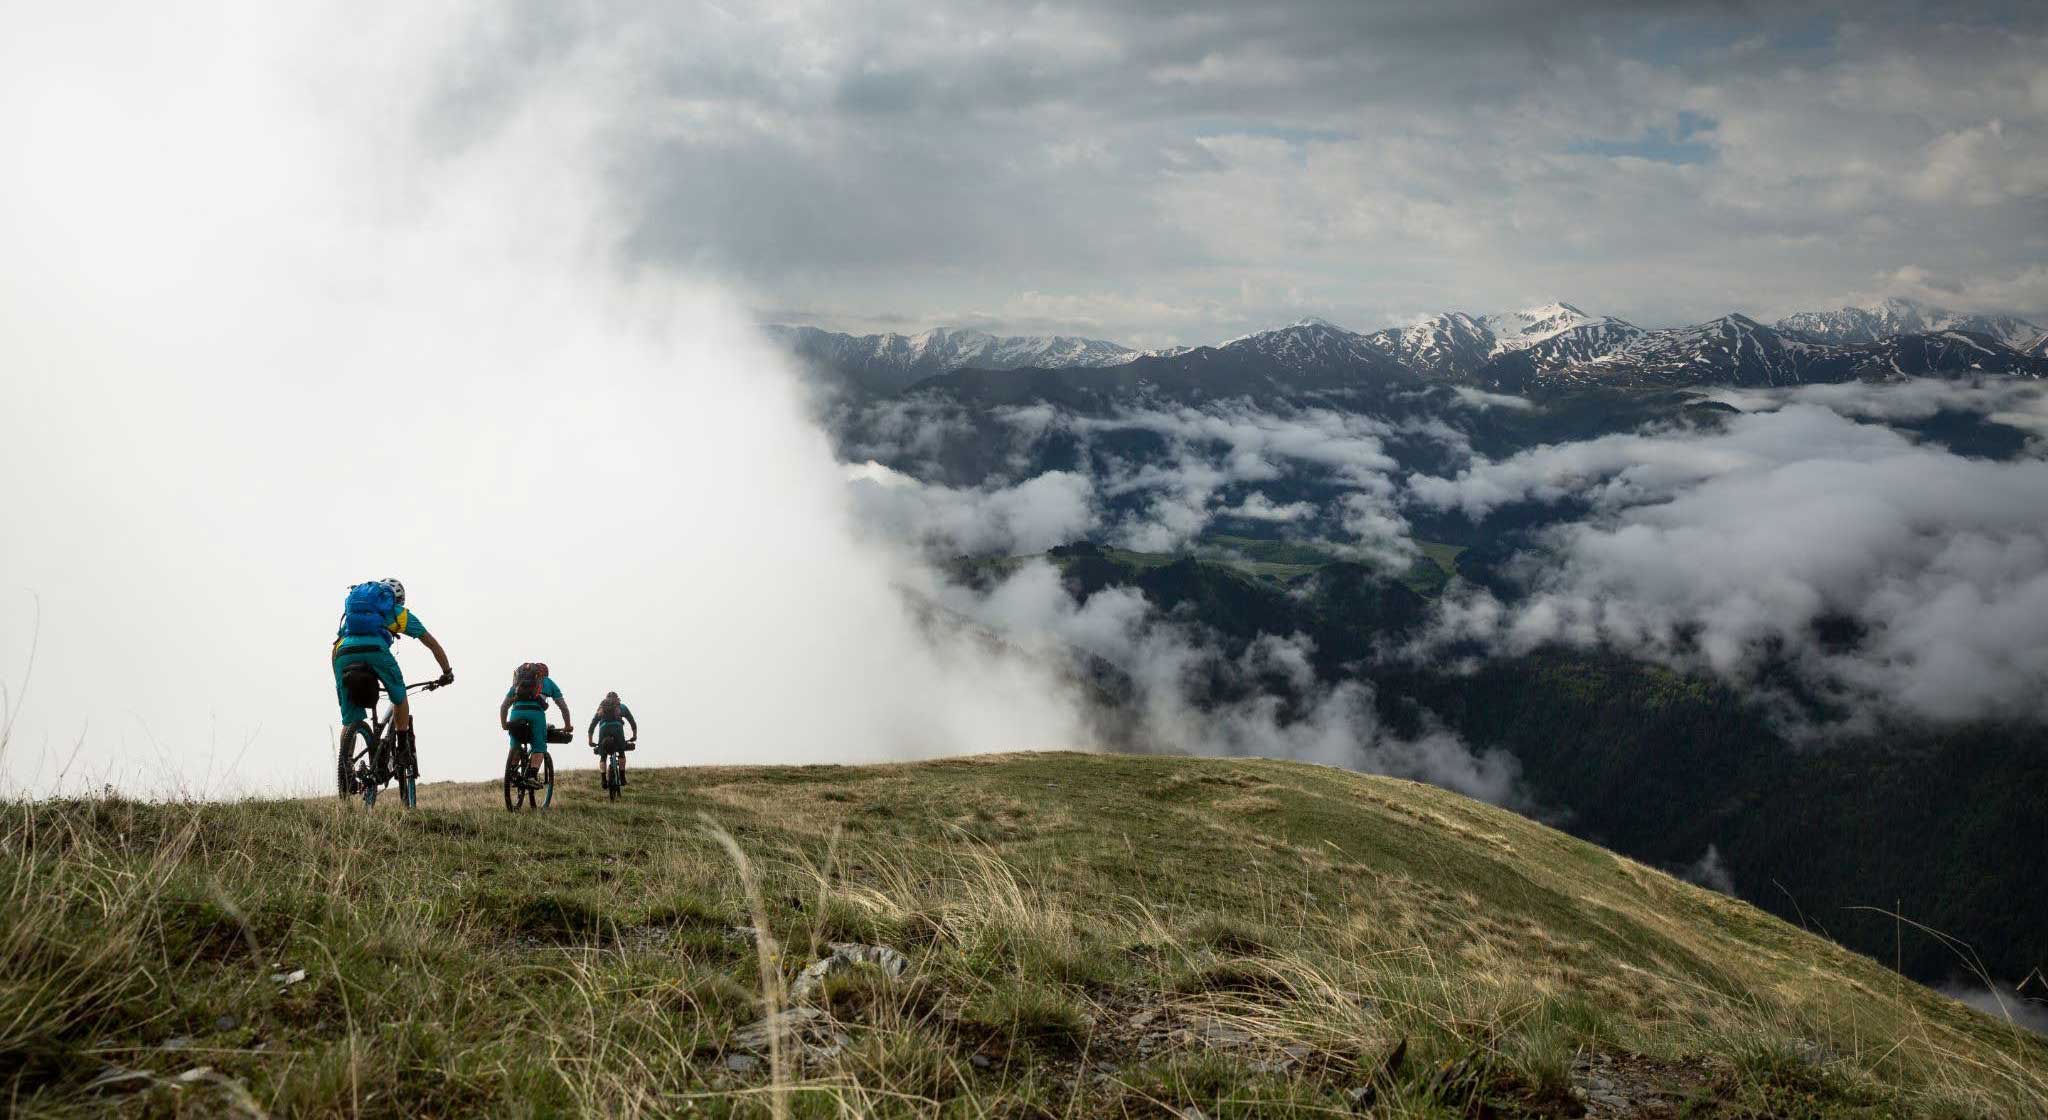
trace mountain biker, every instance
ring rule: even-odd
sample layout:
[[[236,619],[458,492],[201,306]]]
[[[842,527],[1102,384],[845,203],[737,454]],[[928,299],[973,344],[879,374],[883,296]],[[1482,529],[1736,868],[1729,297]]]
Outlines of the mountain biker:
[[[353,586],[348,593],[336,639],[330,657],[343,726],[365,719],[365,708],[352,702],[343,678],[348,669],[359,665],[368,667],[382,683],[393,704],[393,729],[409,747],[412,729],[404,678],[391,648],[394,640],[408,636],[417,639],[435,656],[442,673],[435,684],[445,687],[455,679],[446,651],[407,607],[405,586],[394,577]]]
[[[573,720],[561,690],[551,678],[545,662],[528,662],[518,667],[500,708],[501,728],[508,733],[511,745],[528,744],[529,752],[526,765],[526,781],[534,781],[540,766],[539,756],[547,753],[547,701],[551,698],[560,709],[564,729],[573,727]]]
[[[597,708],[587,730],[590,746],[600,757],[607,753],[620,752],[620,783],[625,783],[625,761],[622,752],[634,750],[637,742],[637,722],[630,710],[620,699],[616,692],[608,692]],[[624,738],[624,724],[631,724],[632,738]]]

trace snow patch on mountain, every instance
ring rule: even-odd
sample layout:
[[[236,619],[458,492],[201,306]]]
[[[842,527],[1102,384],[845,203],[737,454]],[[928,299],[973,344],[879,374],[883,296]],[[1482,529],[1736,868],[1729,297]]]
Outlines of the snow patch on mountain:
[[[1768,327],[1745,315],[1733,313],[1702,324],[1640,333],[1637,337],[1596,358],[1563,367],[1568,380],[1626,379],[1684,383],[1728,383],[1750,385],[1800,384],[1813,360],[1834,350]]]
[[[1569,304],[1559,301],[1539,306],[1485,316],[1481,322],[1494,338],[1494,355],[1536,346],[1562,335],[1585,327],[1610,324],[1628,325],[1619,320],[1589,314]]]
[[[1469,374],[1491,354],[1494,341],[1492,333],[1479,318],[1462,312],[1444,312],[1423,318],[1405,327],[1386,328],[1368,336],[1376,346],[1395,360],[1422,374],[1438,377],[1454,377]]]

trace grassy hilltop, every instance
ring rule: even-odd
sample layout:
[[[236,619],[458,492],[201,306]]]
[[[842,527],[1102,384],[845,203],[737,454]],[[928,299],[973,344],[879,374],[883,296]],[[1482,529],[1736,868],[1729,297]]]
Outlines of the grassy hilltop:
[[[506,814],[494,785],[429,785],[415,814],[319,801],[154,806],[115,800],[6,805],[0,832],[0,1102],[16,1115],[603,1115],[1284,1116],[2040,1116],[2048,1113],[2048,1041],[1969,1010],[1819,937],[1509,813],[1410,782],[1274,761],[1042,754],[856,768],[715,768],[637,772],[622,804],[603,804],[590,771],[568,772],[548,813]],[[835,941],[890,946],[908,960],[902,973],[858,963],[791,997],[790,982]]]

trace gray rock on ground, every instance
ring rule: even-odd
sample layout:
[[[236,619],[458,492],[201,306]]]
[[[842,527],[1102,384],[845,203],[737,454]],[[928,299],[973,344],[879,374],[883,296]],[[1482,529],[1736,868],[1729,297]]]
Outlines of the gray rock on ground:
[[[890,979],[898,978],[906,969],[909,962],[901,953],[887,946],[850,943],[831,943],[829,955],[806,967],[791,985],[790,996],[791,1002],[801,1002],[812,997],[827,978],[865,964],[876,966]]]

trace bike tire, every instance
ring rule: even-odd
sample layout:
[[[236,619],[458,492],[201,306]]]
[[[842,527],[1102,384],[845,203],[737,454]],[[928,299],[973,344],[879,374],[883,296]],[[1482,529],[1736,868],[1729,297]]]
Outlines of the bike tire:
[[[416,745],[395,744],[394,749],[395,756],[394,765],[402,805],[409,810],[417,807],[417,782]]]
[[[509,811],[517,811],[522,802],[525,792],[522,782],[523,778],[523,761],[520,756],[520,752],[516,747],[509,750],[504,773],[503,783],[505,807]]]
[[[372,744],[367,761],[367,777],[361,781],[365,808],[374,808],[382,788],[391,778],[391,761],[395,746],[394,738],[396,733],[387,726],[382,737]]]
[[[620,774],[617,756],[613,755],[608,759],[605,773],[605,783],[610,801],[616,802],[621,796]]]
[[[344,802],[359,793],[356,770],[356,753],[358,741],[368,741],[371,732],[366,725],[359,721],[344,729],[337,751],[337,786],[339,798]]]
[[[542,758],[542,791],[529,791],[529,795],[538,810],[545,810],[551,805],[554,789],[554,766],[552,753],[543,753]]]

